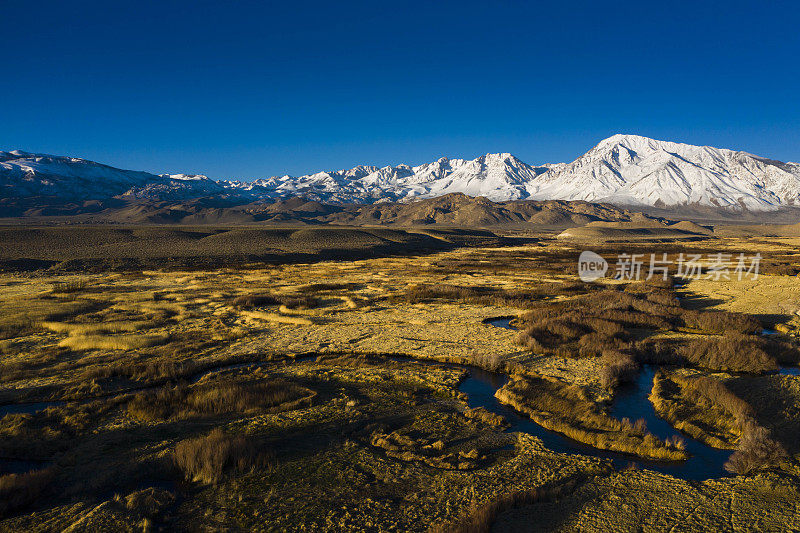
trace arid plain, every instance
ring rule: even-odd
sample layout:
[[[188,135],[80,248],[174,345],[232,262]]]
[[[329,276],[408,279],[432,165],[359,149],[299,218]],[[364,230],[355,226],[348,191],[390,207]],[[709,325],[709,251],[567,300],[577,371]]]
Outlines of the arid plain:
[[[0,285],[0,529],[9,531],[262,530],[464,531],[775,530],[800,527],[800,375],[800,281],[800,239],[793,230],[736,227],[702,231],[684,225],[689,240],[665,233],[581,232],[455,230],[279,229],[216,230],[147,228],[112,234],[105,228],[9,230],[3,238],[18,247],[4,255]],[[758,279],[578,280],[577,257],[588,248],[613,261],[619,253],[762,253]],[[278,241],[295,244],[264,259],[241,247],[258,235],[263,249]],[[75,231],[98,232],[106,239],[96,246]],[[212,249],[237,259],[214,265]],[[184,249],[193,241],[198,253],[181,256],[172,246]]]

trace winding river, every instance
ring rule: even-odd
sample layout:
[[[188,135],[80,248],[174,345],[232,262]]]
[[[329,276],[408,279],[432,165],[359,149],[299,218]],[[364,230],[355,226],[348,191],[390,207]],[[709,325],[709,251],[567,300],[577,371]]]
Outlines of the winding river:
[[[494,391],[505,384],[508,379],[505,375],[470,368],[470,377],[462,383],[460,389],[470,395],[470,407],[483,407],[492,412],[503,415],[511,424],[510,431],[522,431],[541,438],[546,446],[554,451],[565,453],[577,453],[611,459],[617,467],[631,464],[690,480],[704,480],[728,475],[723,466],[733,451],[716,449],[679,432],[666,421],[658,416],[648,397],[652,387],[657,367],[653,365],[644,365],[634,383],[621,387],[615,394],[609,414],[619,419],[626,418],[632,420],[645,419],[648,431],[663,439],[678,434],[684,439],[690,457],[687,461],[673,462],[653,461],[618,453],[599,450],[545,429],[494,399]],[[513,317],[500,317],[483,321],[488,325],[513,330],[517,329],[510,324]],[[776,373],[781,375],[800,376],[800,367],[782,367]]]
[[[558,453],[572,453],[593,456],[611,460],[619,468],[634,465],[668,474],[687,480],[703,480],[727,475],[723,466],[732,452],[710,447],[686,435],[681,435],[691,456],[687,461],[665,462],[647,460],[634,456],[597,449],[546,429],[495,399],[495,392],[507,383],[509,378],[503,374],[470,367],[469,374],[459,385],[459,390],[467,394],[469,407],[480,407],[504,417],[511,424],[507,431],[526,433],[540,438],[547,448]],[[651,365],[644,365],[635,382],[618,390],[610,407],[610,415],[619,419],[626,418],[633,420],[644,419],[650,432],[663,439],[680,433],[658,416],[648,398],[657,368]],[[63,405],[63,402],[40,402],[36,403],[0,405],[0,417],[14,413],[34,413],[51,406]],[[5,460],[0,457],[0,465],[6,472],[25,471],[37,466],[35,462]],[[195,382],[212,373],[238,368],[259,366],[269,363],[240,363],[205,371],[193,377],[190,381]],[[513,330],[511,323],[512,317],[501,317],[484,321],[487,325]],[[782,368],[779,373],[789,375],[800,375],[800,368]],[[429,362],[432,364],[463,368],[449,363]],[[412,359],[415,363],[425,362],[418,359]]]
[[[690,480],[703,480],[726,475],[723,466],[732,451],[715,449],[682,434],[686,444],[686,450],[692,455],[688,460],[679,462],[664,462],[648,460],[625,454],[600,450],[545,429],[509,407],[502,404],[494,397],[495,391],[509,381],[505,375],[472,368],[469,376],[458,389],[468,394],[470,407],[482,407],[489,411],[504,416],[511,425],[508,431],[520,431],[539,437],[547,448],[559,453],[575,453],[610,459],[619,468],[632,464]],[[643,419],[647,422],[648,431],[663,439],[679,433],[665,421],[657,416],[648,398],[655,372],[653,367],[644,367],[635,383],[618,391],[612,404],[610,414],[619,419],[626,417],[632,420]]]

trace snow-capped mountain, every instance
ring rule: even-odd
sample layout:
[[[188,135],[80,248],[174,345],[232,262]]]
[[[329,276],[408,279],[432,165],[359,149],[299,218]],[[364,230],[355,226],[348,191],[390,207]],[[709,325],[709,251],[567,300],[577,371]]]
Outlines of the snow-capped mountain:
[[[249,191],[254,194],[275,195],[282,197],[304,195],[318,200],[339,203],[373,203],[383,201],[397,201],[441,196],[449,193],[458,192],[473,196],[483,196],[495,201],[526,198],[528,183],[547,170],[547,167],[532,167],[508,153],[484,155],[474,160],[453,159],[441,158],[435,162],[413,167],[406,165],[380,167],[370,166],[359,166],[352,169],[332,172],[324,172],[298,177],[284,176],[257,180],[253,182],[228,182],[228,187]]]
[[[215,181],[201,175],[160,175],[119,169],[81,159],[20,152],[0,152],[0,202],[8,203],[8,199],[50,198],[65,201],[110,199],[181,200],[210,197],[249,201],[300,196],[326,203],[374,203],[431,198],[453,193],[485,197],[494,201],[525,199],[542,200],[582,200],[632,206],[705,206],[762,211],[787,206],[800,206],[800,164],[780,162],[738,151],[660,141],[633,135],[615,135],[603,141],[573,162],[532,166],[507,153],[489,154],[471,160],[442,158],[434,162],[413,167],[406,165],[379,167],[359,166],[349,170],[322,172],[298,177],[284,176],[249,181]]]
[[[16,150],[9,152],[0,151],[0,198],[17,198],[50,197],[65,201],[100,200],[115,197],[172,199],[193,198],[223,193],[225,189],[215,181],[199,175],[157,175],[139,171],[124,170],[78,158],[37,154]]]
[[[800,164],[784,163],[756,156],[745,152],[660,141],[633,135],[615,135],[602,141],[588,152],[571,163],[555,165],[537,179],[531,182],[528,190],[530,199],[550,199],[583,200],[627,205],[666,206],[697,205],[736,208],[746,207],[751,210],[768,210],[783,206],[800,204]]]

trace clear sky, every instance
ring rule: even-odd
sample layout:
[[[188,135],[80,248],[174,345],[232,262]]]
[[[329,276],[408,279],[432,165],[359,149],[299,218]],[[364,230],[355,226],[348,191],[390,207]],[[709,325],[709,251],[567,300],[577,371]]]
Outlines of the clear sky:
[[[489,152],[511,152],[531,164],[572,160],[612,133],[631,133],[669,140],[741,149],[777,159],[800,161],[800,8],[796,2],[521,2],[509,1],[475,2],[370,2],[110,1],[0,1],[0,50],[3,58],[0,79],[0,148],[78,156],[125,168],[158,172],[204,173],[214,178],[248,178],[346,168],[361,164],[420,164],[442,156],[470,158]]]

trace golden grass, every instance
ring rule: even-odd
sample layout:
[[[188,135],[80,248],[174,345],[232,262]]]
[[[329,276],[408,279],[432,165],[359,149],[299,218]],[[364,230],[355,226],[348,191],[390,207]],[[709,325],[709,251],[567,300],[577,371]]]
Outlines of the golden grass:
[[[98,335],[76,336],[71,336],[59,341],[58,346],[70,349],[76,351],[80,351],[96,349],[123,350],[128,350],[144,348],[159,345],[164,343],[169,339],[169,335],[163,334],[153,334],[149,335],[124,335],[106,336]]]
[[[3,302],[0,310],[0,338],[7,339],[32,334],[37,330],[37,325],[43,321],[61,320],[92,310],[98,302],[82,299],[78,299],[66,301],[54,298],[20,298]]]
[[[666,420],[674,427],[680,431],[712,447],[720,449],[734,449],[737,441],[741,435],[741,426],[735,415],[696,390],[691,381],[698,379],[674,374],[668,375],[660,370],[655,377],[649,399],[658,415]]]
[[[252,319],[279,323],[299,325],[312,325],[313,323],[310,319],[298,316],[289,316],[273,313],[254,311],[241,311],[242,315]]]
[[[562,376],[565,382],[585,384],[586,396],[554,386],[545,402],[520,394],[520,402],[537,411],[542,423],[576,438],[594,433],[603,439],[649,445],[642,428],[611,419],[596,398],[610,396],[597,383],[603,362],[615,370],[623,358],[599,359],[603,351],[630,346],[629,354],[638,359],[639,340],[653,333],[655,310],[674,328],[682,323],[666,293],[619,295],[619,306],[605,307],[606,293],[581,315],[580,293],[590,289],[558,282],[539,289],[544,271],[568,279],[566,273],[507,264],[497,271],[496,248],[478,254],[446,254],[416,258],[210,271],[197,291],[179,285],[200,279],[177,280],[177,274],[153,271],[147,277],[93,277],[89,289],[73,294],[38,296],[50,287],[50,276],[8,281],[0,296],[2,315],[14,314],[21,319],[8,330],[33,332],[6,345],[8,364],[23,365],[28,382],[13,384],[19,390],[28,389],[75,399],[88,396],[76,383],[97,388],[97,394],[112,394],[134,386],[174,384],[218,365],[260,358],[268,351],[276,361],[292,354],[346,350],[368,353],[404,353],[527,374],[537,372]],[[319,371],[320,364],[290,363],[279,374],[301,376],[299,383],[327,379],[323,405],[277,416],[267,415],[295,400],[272,406],[258,390],[242,395],[211,387],[222,375],[183,388],[179,398],[165,397],[164,416],[149,401],[135,407],[129,394],[96,402],[114,404],[108,416],[99,416],[94,407],[79,415],[88,425],[61,430],[63,415],[16,415],[38,438],[3,437],[3,445],[30,446],[39,441],[51,447],[30,456],[58,460],[62,452],[51,453],[54,445],[68,444],[70,455],[84,471],[60,460],[59,491],[76,479],[88,479],[87,467],[133,482],[123,471],[161,457],[164,444],[204,435],[221,421],[231,422],[231,437],[253,432],[289,452],[292,462],[274,476],[249,475],[225,486],[226,502],[250,509],[253,495],[260,522],[291,530],[301,518],[281,518],[311,505],[336,506],[331,516],[360,496],[361,466],[387,479],[409,473],[408,483],[386,485],[389,511],[373,521],[373,528],[424,529],[431,520],[450,520],[473,501],[476,506],[461,525],[484,531],[502,508],[535,500],[535,495],[513,492],[546,482],[554,469],[561,478],[599,463],[593,459],[550,453],[538,444],[518,453],[496,452],[507,437],[484,424],[502,424],[500,418],[482,411],[463,413],[437,410],[441,399],[457,393],[455,371],[446,379],[427,366],[407,396],[386,378],[393,365],[381,362],[368,373],[357,360],[342,397],[336,396],[345,370]],[[327,447],[319,432],[330,432],[336,445],[355,419],[355,444],[364,439],[359,420],[379,421],[385,412],[391,430],[396,422],[419,442],[428,437],[472,441],[490,457],[473,472],[439,474],[350,448]],[[571,343],[570,355],[580,354],[585,360],[533,357],[510,344],[515,334],[481,325],[484,317],[517,314],[517,309],[495,307],[518,302],[532,311],[526,327],[541,326],[536,335],[555,348]],[[239,448],[224,435],[206,445],[184,446],[183,476],[203,482],[219,482],[239,467],[235,452],[218,454],[221,448]],[[76,356],[52,345],[68,334],[78,343],[126,339],[128,334],[171,333],[168,345],[126,352],[87,352]],[[411,282],[430,285],[478,286],[475,290],[416,291],[412,299],[426,299],[416,307],[398,296],[396,307],[387,304]],[[317,295],[330,312],[323,320],[304,316],[287,299],[306,293]],[[230,303],[245,290],[260,295],[275,293],[275,302],[242,300],[253,321]],[[68,506],[97,496],[82,488],[58,501]],[[240,326],[247,329],[247,342],[235,343],[224,333]],[[523,248],[520,253],[550,261],[550,249]],[[157,320],[161,329],[145,332],[127,322]],[[209,491],[181,490],[190,511],[196,508],[195,496]],[[358,283],[298,287],[312,279],[324,282],[344,279]],[[362,506],[347,524],[364,524],[370,511]],[[293,445],[313,440],[313,453],[291,453]],[[299,488],[290,505],[280,495],[286,486]],[[281,503],[264,496],[264,505],[257,499],[273,487]],[[87,318],[71,318],[69,313],[85,305]],[[553,503],[566,518],[575,508]],[[60,335],[40,334],[42,321]],[[44,348],[51,348],[54,364],[44,362]],[[41,504],[46,513],[61,513],[48,502]],[[174,523],[197,525],[183,514]],[[473,485],[478,498],[459,493]],[[690,337],[663,334],[670,342]],[[30,518],[31,529],[41,525],[40,518]],[[119,440],[122,425],[131,438]],[[408,498],[422,486],[422,498]],[[738,480],[725,480],[722,484],[738,487]],[[734,467],[745,472],[753,461]],[[326,486],[328,499],[316,498]],[[445,263],[462,257],[463,265]],[[68,324],[91,320],[91,325]]]
[[[665,460],[685,460],[688,456],[679,443],[665,443],[652,434],[648,433],[641,424],[612,418],[599,411],[596,405],[585,397],[579,387],[541,378],[514,376],[514,379],[496,392],[495,397],[502,403],[509,405],[543,427],[599,449],[631,454],[650,459]]]
[[[723,382],[708,376],[697,376],[689,377],[674,375],[667,378],[662,375],[660,379],[654,381],[652,396],[667,420],[675,420],[674,425],[708,444],[723,448],[731,448],[730,442],[738,438],[736,450],[724,466],[729,472],[747,475],[756,471],[776,467],[786,458],[787,453],[781,444],[772,438],[769,430],[759,424],[750,405],[730,391]],[[682,403],[674,401],[675,396],[681,396]],[[710,434],[715,431],[723,438]],[[675,394],[676,385],[680,392]]]
[[[70,336],[83,336],[110,333],[120,333],[138,331],[144,329],[148,329],[154,326],[156,322],[148,321],[115,321],[92,324],[75,324],[63,322],[48,321],[40,323],[42,327],[53,332],[66,333]]]
[[[309,309],[299,308],[291,308],[284,305],[280,305],[278,310],[281,314],[291,316],[296,316],[311,315],[315,313]]]
[[[187,480],[207,484],[216,484],[222,479],[226,471],[231,470],[241,473],[267,464],[272,453],[260,446],[253,440],[241,435],[233,436],[225,434],[221,429],[216,428],[205,436],[181,441],[175,447],[172,457],[174,462],[183,473]]]
[[[137,305],[143,313],[161,317],[170,317],[174,319],[180,319],[185,317],[188,315],[188,311],[185,306],[176,303],[158,302],[144,302]]]
[[[311,406],[316,393],[311,390],[280,379],[238,382],[230,380],[219,382],[197,384],[190,387],[163,388],[156,392],[139,393],[128,403],[127,411],[130,416],[140,421],[155,421],[173,418],[181,419],[197,415],[260,412],[276,412]]]

